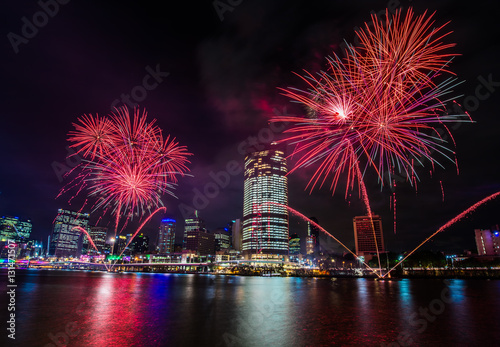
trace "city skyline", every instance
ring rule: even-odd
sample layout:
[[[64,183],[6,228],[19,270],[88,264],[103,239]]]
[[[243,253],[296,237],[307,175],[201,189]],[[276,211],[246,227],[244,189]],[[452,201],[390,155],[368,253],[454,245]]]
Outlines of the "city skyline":
[[[5,49],[6,85],[12,86],[12,91],[6,89],[0,141],[4,160],[0,181],[0,214],[16,216],[33,221],[33,238],[45,240],[50,233],[56,209],[72,209],[64,201],[54,199],[66,181],[58,181],[65,166],[71,168],[71,159],[67,163],[66,136],[76,118],[86,113],[108,114],[112,103],[144,81],[154,87],[139,104],[147,107],[162,126],[185,143],[194,154],[190,168],[194,177],[181,180],[177,192],[178,200],[166,197],[167,214],[180,221],[184,220],[182,205],[195,208],[195,202],[204,207],[199,211],[211,229],[223,226],[230,219],[242,217],[243,193],[243,151],[253,139],[264,144],[270,137],[278,138],[281,130],[266,123],[276,113],[298,114],[304,110],[280,96],[275,88],[298,84],[292,72],[300,72],[302,68],[321,69],[326,65],[323,56],[332,51],[340,52],[342,40],[352,41],[354,27],[369,19],[370,12],[386,8],[386,2],[351,4],[290,4],[285,15],[276,12],[284,3],[262,5],[242,4],[224,15],[221,23],[210,2],[206,2],[202,15],[180,7],[171,12],[189,13],[207,29],[192,36],[177,29],[175,35],[169,34],[174,28],[187,28],[189,24],[173,19],[141,29],[146,20],[140,19],[128,30],[124,23],[96,20],[91,29],[71,20],[93,9],[91,5],[72,3],[63,6],[54,18],[15,53],[8,40],[4,41]],[[455,136],[460,176],[452,163],[444,162],[445,170],[438,168],[431,178],[426,169],[418,169],[421,180],[416,190],[401,178],[396,191],[398,199],[396,234],[386,227],[387,249],[411,248],[465,208],[500,188],[498,180],[498,146],[493,145],[499,120],[494,116],[500,72],[495,64],[496,51],[487,43],[492,32],[498,29],[482,17],[490,15],[476,7],[465,10],[451,3],[435,4],[412,4],[420,14],[427,7],[436,11],[437,21],[441,24],[451,19],[450,29],[460,55],[453,63],[454,70],[464,83],[455,89],[461,103],[468,107],[475,124],[463,124],[452,131]],[[351,224],[353,216],[365,214],[356,188],[346,200],[341,192],[333,195],[326,189],[309,193],[303,191],[307,175],[298,171],[288,176],[290,184],[289,205],[307,215],[315,215],[328,231],[354,246]],[[479,228],[487,228],[497,223],[498,201],[492,201],[428,245],[433,249],[475,247],[470,231]],[[392,225],[391,190],[385,187],[381,192],[377,180],[367,180],[374,213],[381,215],[386,226]],[[22,16],[31,17],[40,8],[35,4],[28,6],[8,5],[12,14],[3,23],[4,32],[21,32]],[[139,54],[128,41],[119,41],[111,58],[106,44],[117,37],[115,30],[124,31],[132,41],[146,33],[152,35],[150,41],[140,43]],[[103,5],[103,12],[134,13],[135,7]],[[260,29],[249,26],[253,16],[262,11],[264,20]],[[270,32],[279,27],[281,34],[264,38],[264,45],[260,46],[261,32]],[[290,223],[290,234],[304,229],[304,224]],[[112,61],[131,53],[131,59],[115,65]],[[205,187],[218,187],[217,194],[206,196]],[[34,78],[29,82],[15,72],[24,71]],[[139,13],[151,15],[153,7],[143,7]],[[30,53],[36,50],[43,53],[35,62]],[[67,43],[68,50],[54,44],[60,40]],[[150,228],[156,228],[161,216],[152,220]],[[233,47],[243,43],[242,55]],[[166,35],[167,44],[160,46],[162,35]],[[235,36],[227,35],[227,29],[234,29]],[[97,37],[103,31],[106,39]]]

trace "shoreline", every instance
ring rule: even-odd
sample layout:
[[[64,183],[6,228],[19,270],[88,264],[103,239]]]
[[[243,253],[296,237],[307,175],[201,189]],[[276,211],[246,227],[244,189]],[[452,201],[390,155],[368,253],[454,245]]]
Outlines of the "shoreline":
[[[111,271],[91,269],[59,269],[27,267],[16,267],[16,270],[36,270],[59,271],[72,271],[95,272],[123,274],[131,274],[135,273],[144,274],[190,274],[203,275],[226,276],[256,277],[283,278],[287,277],[306,278],[336,279],[353,278],[361,278],[378,280],[383,281],[396,281],[404,279],[472,279],[495,280],[500,280],[500,269],[476,270],[451,269],[445,270],[405,270],[405,274],[399,274],[386,278],[381,279],[372,275],[363,275],[365,276],[346,274],[301,274],[266,276],[262,274],[236,274],[209,272],[185,271]],[[8,268],[1,266],[0,271],[8,272]]]

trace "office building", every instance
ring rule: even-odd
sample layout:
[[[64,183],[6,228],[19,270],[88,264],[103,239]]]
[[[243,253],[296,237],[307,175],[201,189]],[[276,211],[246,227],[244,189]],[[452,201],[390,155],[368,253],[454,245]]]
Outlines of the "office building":
[[[237,251],[241,251],[242,245],[242,226],[241,219],[235,219],[232,225],[232,245],[233,249]]]
[[[79,257],[81,254],[83,242],[83,238],[87,236],[78,228],[82,228],[88,232],[89,232],[88,224],[89,218],[89,214],[76,212],[67,210],[59,209],[58,214],[55,219],[50,240],[49,254],[56,257]]]
[[[307,255],[312,254],[314,253],[316,241],[314,236],[306,236],[305,240],[306,242],[306,253]]]
[[[168,218],[164,218],[166,219],[162,219],[159,229],[157,244],[156,249],[159,254],[165,253],[173,253],[175,245],[175,238],[176,220]]]
[[[475,229],[475,238],[477,247],[478,255],[496,256],[500,256],[500,234],[498,230],[492,230]]]
[[[287,168],[284,152],[272,144],[269,149],[251,152],[246,155],[244,169],[244,185],[242,253],[246,259],[261,258],[270,258],[281,255],[288,255],[289,237],[288,210],[284,207],[275,204],[288,205],[287,177],[286,178]]]
[[[312,253],[321,251],[320,250],[320,246],[319,242],[320,230],[317,226],[312,223],[308,221],[307,224],[307,235],[313,237],[313,246]],[[317,224],[318,224],[318,220],[314,217],[310,217],[310,220]]]
[[[290,237],[289,242],[289,255],[296,255],[300,254],[301,249],[300,244],[300,239],[297,234],[294,234]]]
[[[136,235],[134,239],[130,242],[130,248],[133,254],[145,254],[148,252],[149,244],[149,237],[143,234],[143,233],[139,233],[141,234]],[[129,241],[130,239],[132,235],[130,235]]]
[[[88,252],[88,254],[93,254],[95,253],[100,254],[104,254],[105,247],[106,243],[106,236],[108,232],[108,228],[106,227],[99,227],[95,226],[90,228],[90,233],[89,231],[90,236],[94,243],[97,249],[97,252],[91,245]]]
[[[187,232],[187,239],[186,246],[185,250],[196,254],[201,256],[206,255],[211,255],[215,254],[215,235],[210,233],[203,230],[191,230]]]
[[[230,248],[231,244],[231,236],[229,232],[226,230],[229,228],[223,228],[225,229],[219,228],[221,229],[217,229],[214,233],[215,243],[215,251],[223,251]]]
[[[5,241],[12,240],[10,241],[20,242],[25,241],[29,239],[32,228],[32,224],[30,220],[23,221],[16,217],[2,216],[0,219],[0,241]]]
[[[198,211],[195,211],[195,215],[191,218],[185,219],[185,225],[183,241],[183,249],[190,249],[188,248],[187,247],[187,243],[188,233],[192,231],[206,231],[205,225],[203,220],[198,216]]]
[[[379,253],[385,252],[384,240],[383,238],[382,221],[379,215],[373,215],[371,221],[368,216],[358,216],[353,219],[354,233],[355,239],[356,255],[361,256],[372,255],[377,253],[377,247]]]

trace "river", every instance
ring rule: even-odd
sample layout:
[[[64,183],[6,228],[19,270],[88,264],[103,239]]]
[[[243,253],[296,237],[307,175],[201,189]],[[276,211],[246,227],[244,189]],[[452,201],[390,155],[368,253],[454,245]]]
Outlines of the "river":
[[[500,281],[479,279],[407,279],[386,281],[358,278],[327,279],[305,278],[275,278],[177,274],[115,273],[76,271],[16,270],[15,321],[15,340],[9,339],[7,330],[3,329],[1,340],[5,346],[264,346],[487,346],[500,345]],[[2,295],[3,322],[9,319],[7,295]],[[0,283],[3,292],[7,294],[7,273],[2,269]]]

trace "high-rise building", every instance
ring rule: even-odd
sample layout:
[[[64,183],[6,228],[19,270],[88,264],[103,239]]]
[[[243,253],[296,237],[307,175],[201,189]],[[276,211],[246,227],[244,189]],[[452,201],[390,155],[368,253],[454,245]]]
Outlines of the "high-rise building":
[[[289,243],[289,255],[296,255],[300,254],[300,239],[297,234],[294,234],[290,236]]]
[[[95,226],[90,228],[90,232],[89,233],[97,249],[97,252],[93,248],[89,248],[89,254],[99,253],[100,254],[104,254],[104,252],[106,241],[106,236],[108,231],[108,227],[99,227]]]
[[[211,255],[215,254],[215,235],[211,233],[207,232],[203,230],[190,230],[187,234],[186,250],[190,251],[199,255]]]
[[[228,233],[227,228],[222,229],[221,227],[221,229],[217,229],[214,233],[215,241],[215,251],[222,251],[227,249],[230,248],[231,244],[231,236],[229,232]]]
[[[185,225],[183,241],[183,249],[190,249],[188,248],[187,247],[187,243],[188,233],[191,231],[206,231],[204,222],[198,215],[198,211],[195,211],[195,215],[191,218],[185,219]]]
[[[130,247],[132,251],[132,253],[137,254],[144,254],[148,252],[149,244],[149,238],[148,236],[143,234],[144,233],[139,233],[141,234],[136,235],[134,239],[130,242]]]
[[[358,216],[353,219],[356,253],[358,256],[362,256],[372,254],[376,254],[378,248],[378,252],[385,252],[384,239],[383,240],[382,221],[379,215],[373,215],[371,221],[368,216]]]
[[[234,250],[241,251],[242,245],[242,228],[241,219],[237,219],[233,222],[232,227],[232,245]]]
[[[306,253],[307,255],[312,254],[314,253],[315,245],[316,241],[314,236],[307,236],[305,240],[306,242]]]
[[[89,232],[88,228],[89,214],[76,212],[67,210],[59,209],[54,224],[50,241],[49,254],[58,257],[68,257],[70,256],[77,257],[81,255],[82,243],[85,236],[83,232],[78,229],[79,226]]]
[[[176,220],[168,218],[164,218],[166,219],[162,219],[159,229],[157,244],[157,253],[174,253],[175,239]]]
[[[500,232],[497,230],[490,231],[492,230],[475,229],[475,237],[478,253],[480,255],[496,256],[500,256]]]
[[[251,152],[245,156],[244,187],[242,251],[245,259],[268,257],[265,255],[288,255],[289,239],[289,233],[288,212],[286,208],[272,203],[288,205],[287,176],[286,178],[287,168],[284,152],[272,144],[269,149]]]
[[[314,252],[318,252],[320,251],[319,240],[320,229],[315,225],[312,223],[308,221],[307,224],[307,235],[313,237],[313,248],[312,253]],[[310,220],[318,224],[318,220],[314,217],[310,217]]]
[[[127,236],[123,235],[117,235],[115,239],[114,238],[114,243],[112,247],[113,253],[115,255],[125,254],[126,256],[129,252],[125,251],[128,240]]]
[[[30,220],[24,221],[21,220],[17,217],[2,216],[0,219],[0,241],[7,241],[9,240],[18,242],[25,241],[29,238],[32,228],[32,224]]]

